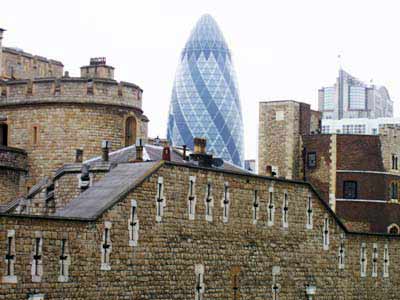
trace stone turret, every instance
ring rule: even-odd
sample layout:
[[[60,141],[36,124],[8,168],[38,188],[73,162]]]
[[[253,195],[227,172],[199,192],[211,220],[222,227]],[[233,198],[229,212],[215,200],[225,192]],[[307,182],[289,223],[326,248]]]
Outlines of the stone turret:
[[[86,78],[97,78],[114,79],[114,67],[110,66],[106,64],[106,58],[104,57],[100,57],[96,58],[91,58],[90,61],[90,65],[81,67],[81,77]]]

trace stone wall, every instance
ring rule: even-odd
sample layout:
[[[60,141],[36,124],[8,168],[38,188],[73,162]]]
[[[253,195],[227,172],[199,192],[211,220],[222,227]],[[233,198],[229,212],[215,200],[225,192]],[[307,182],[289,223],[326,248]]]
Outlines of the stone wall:
[[[23,51],[19,49],[14,48],[10,48],[4,47],[2,50],[2,54],[0,58],[2,59],[2,74],[0,74],[0,78],[17,79],[29,79],[45,77],[61,77],[63,74],[63,65],[61,62],[49,59],[39,56],[30,54]]]
[[[275,278],[279,291],[279,299],[305,299],[305,285],[310,283],[316,286],[316,299],[398,299],[397,286],[399,282],[400,246],[398,238],[347,233],[306,184],[297,183],[190,168],[170,164],[164,166],[148,178],[96,221],[58,220],[39,218],[0,216],[0,254],[0,276],[5,276],[7,244],[6,239],[9,230],[15,230],[15,273],[18,283],[1,283],[0,288],[0,299],[25,299],[29,293],[44,294],[46,300],[61,299],[195,299],[198,276],[195,274],[204,267],[203,284],[199,290],[205,299],[234,299],[234,291],[240,294],[240,299],[273,299],[272,291],[273,281],[272,270],[278,271]],[[32,282],[31,269],[35,240],[38,236],[43,238],[42,266],[43,270],[40,282]],[[137,245],[129,245],[130,212],[132,200],[136,200],[139,229]],[[161,222],[156,222],[156,188],[160,175],[163,179],[165,206]],[[70,260],[66,282],[59,282],[61,246],[61,239],[67,240],[66,253]],[[188,204],[189,177],[196,176],[195,189],[196,201],[194,221],[189,219]],[[209,181],[212,185],[212,195],[214,203],[211,222],[205,219],[205,206],[206,186]],[[224,223],[222,201],[226,182],[229,186],[229,209],[228,220]],[[274,195],[274,222],[268,225],[268,194],[272,186]],[[309,192],[312,196],[313,227],[307,230],[307,207]],[[365,257],[367,261],[365,277],[360,274],[360,250],[363,245],[366,250]],[[283,207],[285,190],[288,194],[288,226],[283,226]],[[110,252],[108,268],[101,269],[103,243]],[[383,277],[384,253],[385,245],[389,252],[389,277]],[[377,277],[372,276],[372,252],[375,243],[377,248]],[[256,223],[254,219],[254,189],[259,191],[259,212]],[[325,218],[329,220],[329,243],[324,246]],[[344,269],[339,269],[339,250],[342,244],[344,248]],[[109,228],[109,240],[104,244],[104,227]]]

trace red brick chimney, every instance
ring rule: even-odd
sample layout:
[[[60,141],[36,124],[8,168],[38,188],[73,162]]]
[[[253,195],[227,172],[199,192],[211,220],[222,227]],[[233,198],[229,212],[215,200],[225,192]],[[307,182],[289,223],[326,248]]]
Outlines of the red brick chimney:
[[[162,160],[169,161],[171,161],[170,147],[169,146],[165,146],[163,149],[162,156]]]

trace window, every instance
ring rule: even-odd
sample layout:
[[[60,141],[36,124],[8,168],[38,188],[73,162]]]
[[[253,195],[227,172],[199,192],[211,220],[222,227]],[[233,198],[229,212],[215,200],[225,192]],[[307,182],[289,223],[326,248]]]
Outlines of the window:
[[[377,277],[378,271],[378,251],[377,244],[375,243],[373,244],[372,259],[372,277]]]
[[[241,299],[240,294],[240,267],[236,266],[235,266],[231,268],[231,272],[232,296],[231,300],[237,300]]]
[[[204,267],[202,264],[198,264],[196,265],[195,266],[195,274],[196,278],[195,293],[195,300],[201,300],[203,299],[203,295],[205,291],[204,280]]]
[[[37,145],[38,143],[38,137],[39,139],[38,134],[39,134],[38,131],[38,126],[34,125],[32,129],[33,129],[32,136],[32,143],[33,145]]]
[[[326,134],[330,133],[330,126],[328,125],[324,125],[323,124],[321,133]]]
[[[188,201],[188,208],[189,220],[194,220],[195,218],[196,200],[195,191],[195,187],[196,177],[194,176],[190,176],[189,181]]]
[[[398,199],[398,183],[396,182],[392,182],[390,188],[390,193],[391,199]]]
[[[312,229],[313,227],[313,217],[312,202],[312,198],[311,194],[308,194],[307,203],[307,208],[306,212],[307,218],[306,229]]]
[[[7,233],[7,240],[5,260],[5,271],[2,280],[3,283],[17,283],[17,278],[14,273],[14,267],[16,251],[15,250],[15,230],[8,230]]]
[[[139,221],[137,215],[137,201],[135,200],[131,200],[131,214],[129,220],[129,228],[128,226],[129,234],[129,246],[135,247],[138,243],[139,225]]]
[[[396,224],[390,224],[392,225],[388,226],[388,233],[394,235],[399,235],[400,231],[400,227]]]
[[[212,187],[211,182],[209,181],[206,186],[206,190],[205,205],[205,213],[206,221],[212,222],[212,216],[213,216],[212,212],[213,206]]]
[[[324,218],[323,235],[323,250],[329,250],[329,219],[327,215],[326,214]]]
[[[367,268],[367,261],[366,244],[364,243],[361,244],[360,255],[360,275],[361,277],[365,277],[366,276]]]
[[[355,181],[344,181],[343,184],[343,195],[344,199],[356,199],[357,197],[357,182]]]
[[[106,221],[104,225],[103,235],[101,249],[101,270],[111,270],[110,259],[110,254],[112,250],[111,237],[111,226],[112,226],[111,222]]]
[[[344,247],[345,237],[343,232],[341,235],[341,237],[339,249],[339,269],[344,269],[345,267],[345,245]]]
[[[324,94],[323,109],[324,111],[329,110],[334,110],[334,101],[335,91],[335,87],[328,87],[324,88]]]
[[[42,253],[43,246],[43,242],[42,233],[40,232],[36,232],[35,235],[33,251],[32,255],[31,268],[32,282],[40,282],[43,274]]]
[[[392,154],[392,169],[394,170],[398,170],[398,155],[396,154]]]
[[[385,278],[389,277],[389,253],[388,244],[385,244],[384,249],[383,258],[383,277]]]
[[[267,210],[268,212],[268,216],[267,225],[269,226],[273,226],[274,222],[274,214],[275,210],[274,201],[274,190],[272,186],[269,189],[269,193],[268,206]]]
[[[229,184],[226,182],[225,181],[224,188],[224,194],[223,199],[221,204],[223,209],[223,222],[226,223],[228,222],[229,214],[230,199],[229,198]]]
[[[68,249],[67,240],[62,238],[61,243],[61,248],[60,255],[59,259],[60,269],[58,280],[60,282],[66,282],[68,281],[69,269],[70,261],[70,257],[68,254]]]
[[[136,141],[136,137],[137,123],[135,117],[131,116],[127,118],[125,122],[125,146],[127,146],[134,145]]]
[[[359,110],[365,110],[366,108],[366,88],[364,87],[354,86],[350,86],[349,97],[349,107],[350,109]]]
[[[256,224],[258,219],[259,205],[259,203],[258,190],[254,190],[253,207],[253,224]]]
[[[343,125],[342,128],[343,134],[365,134],[366,132],[366,126],[361,124],[358,124],[354,125]]]
[[[157,186],[156,205],[156,221],[161,223],[164,212],[164,209],[166,205],[166,203],[164,197],[164,192],[163,177],[159,177],[158,179]]]
[[[289,202],[288,197],[288,193],[289,192],[285,191],[283,197],[282,214],[282,222],[283,228],[287,228],[289,227],[288,214],[289,206],[288,208]]]
[[[316,152],[311,152],[307,153],[307,167],[310,168],[315,168],[316,166],[316,161],[317,157],[316,156]]]
[[[275,116],[276,121],[280,121],[284,120],[284,111],[276,111]]]
[[[5,123],[1,123],[0,126],[0,144],[4,146],[8,146],[8,125]]]

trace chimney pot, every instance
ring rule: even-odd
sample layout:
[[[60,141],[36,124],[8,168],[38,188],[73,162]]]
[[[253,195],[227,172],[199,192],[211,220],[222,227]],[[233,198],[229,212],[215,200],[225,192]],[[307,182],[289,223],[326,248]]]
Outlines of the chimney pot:
[[[170,148],[169,146],[165,146],[163,149],[162,158],[162,160],[169,161],[171,161]]]
[[[109,160],[109,151],[111,147],[111,142],[106,140],[103,140],[101,144],[102,152],[102,159],[104,162],[108,162]]]
[[[206,139],[202,138],[199,138],[195,137],[194,140],[194,153],[197,154],[206,154]]]
[[[187,146],[185,145],[183,145],[183,155],[182,153],[183,160],[187,160]]]
[[[81,149],[76,149],[75,162],[78,163],[82,163],[83,161],[83,150]]]
[[[140,142],[140,144],[136,146],[136,161],[143,161],[143,146],[141,144]]]

